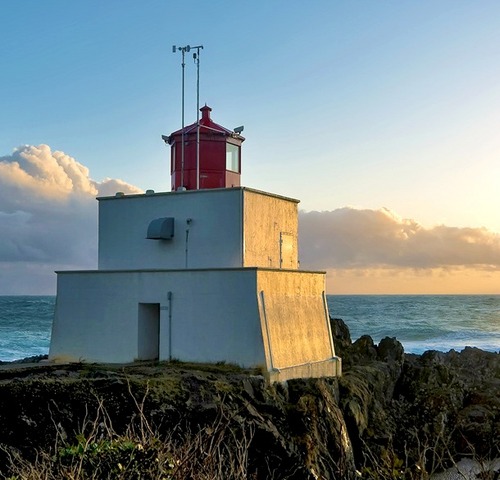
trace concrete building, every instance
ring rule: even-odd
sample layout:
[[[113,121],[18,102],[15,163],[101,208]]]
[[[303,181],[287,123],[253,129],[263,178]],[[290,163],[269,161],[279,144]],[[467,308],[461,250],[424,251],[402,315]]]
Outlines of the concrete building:
[[[222,188],[189,189],[177,184],[185,172],[178,173],[179,161],[171,164],[174,191],[165,193],[147,192],[141,195],[122,195],[99,198],[98,270],[57,272],[57,299],[49,356],[52,361],[73,361],[125,363],[141,360],[176,360],[198,362],[229,362],[244,366],[261,366],[269,381],[280,381],[295,377],[332,376],[341,374],[341,361],[335,354],[326,301],[324,272],[299,271],[298,250],[298,200],[239,186],[242,155],[232,147],[224,148],[224,142],[241,146],[243,137],[213,123],[206,132],[200,131],[200,142],[218,141],[216,151],[199,157],[199,164],[193,169],[194,149],[185,149],[186,158],[181,164],[189,167],[188,185],[203,184],[192,174],[209,177]],[[174,151],[178,147],[179,131],[167,138]],[[204,107],[202,122],[211,122],[208,107]],[[183,138],[189,143],[193,126],[187,126]],[[223,171],[233,167],[230,176]]]

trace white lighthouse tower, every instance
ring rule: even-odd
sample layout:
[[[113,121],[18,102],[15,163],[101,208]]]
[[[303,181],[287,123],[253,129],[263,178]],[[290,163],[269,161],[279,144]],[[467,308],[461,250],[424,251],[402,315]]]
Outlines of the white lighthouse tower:
[[[161,193],[148,192],[138,195],[122,195],[99,198],[98,270],[57,272],[57,299],[49,356],[52,361],[71,361],[125,363],[143,360],[206,362],[230,362],[246,367],[260,366],[270,382],[299,377],[335,376],[341,374],[341,361],[335,354],[325,295],[325,272],[299,270],[297,241],[298,225],[298,200],[240,186],[241,146],[244,139],[240,134],[215,124],[210,117],[210,108],[204,106],[199,129],[199,165],[194,168],[193,124],[165,138],[171,146],[172,191]],[[180,141],[184,141],[183,185],[178,185],[179,173],[178,151]],[[198,182],[193,177],[194,171],[200,172]]]

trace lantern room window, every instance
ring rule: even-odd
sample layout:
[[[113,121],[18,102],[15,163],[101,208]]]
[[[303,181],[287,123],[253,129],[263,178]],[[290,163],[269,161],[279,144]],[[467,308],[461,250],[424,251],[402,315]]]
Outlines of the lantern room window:
[[[240,168],[239,165],[239,147],[230,143],[226,143],[226,170],[228,170],[239,173]]]

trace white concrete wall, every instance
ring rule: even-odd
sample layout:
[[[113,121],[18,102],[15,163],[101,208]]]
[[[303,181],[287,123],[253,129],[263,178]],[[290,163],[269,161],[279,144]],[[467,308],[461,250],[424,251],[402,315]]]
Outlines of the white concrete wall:
[[[108,197],[99,199],[99,242],[98,269],[186,269],[186,256],[188,268],[237,267],[242,265],[242,237],[241,198],[242,194],[240,189],[222,189],[164,193],[151,195],[132,195],[121,197]],[[165,217],[175,217],[175,231],[174,238],[170,240],[152,240],[146,238],[148,226],[152,220]],[[187,219],[192,219],[191,223],[187,225]],[[189,230],[187,242],[185,234]]]
[[[139,304],[160,304],[160,359],[167,360],[173,357],[184,361],[205,362],[225,361],[243,365],[264,365],[265,361],[255,292],[256,270],[235,269],[231,270],[199,270],[160,272],[64,272],[58,274],[58,294],[49,357],[55,361],[62,360],[121,363],[137,360],[139,350],[138,346]]]
[[[57,282],[57,295],[49,355],[54,361],[74,361],[123,363],[133,361],[137,356],[138,326],[138,303],[137,298],[138,278],[128,277],[125,285],[123,274],[109,274],[69,273],[58,273]]]

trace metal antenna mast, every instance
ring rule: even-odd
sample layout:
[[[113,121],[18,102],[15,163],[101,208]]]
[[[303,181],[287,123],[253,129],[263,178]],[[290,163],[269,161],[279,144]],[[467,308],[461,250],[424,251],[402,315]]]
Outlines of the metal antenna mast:
[[[181,142],[182,140],[181,149],[181,182],[180,189],[184,189],[184,153],[185,143],[184,136],[185,134],[184,129],[185,125],[184,114],[184,103],[185,79],[185,53],[190,51],[191,47],[189,45],[182,47],[177,47],[173,44],[172,52],[181,51],[182,55],[182,64],[181,62],[182,70],[182,124],[182,133]]]
[[[181,182],[180,189],[184,189],[184,177],[185,155],[184,148],[185,150],[185,106],[185,58],[185,53],[195,49],[197,52],[193,54],[193,58],[197,67],[197,131],[196,142],[197,140],[196,157],[197,168],[196,177],[196,189],[199,189],[199,180],[200,176],[199,167],[199,145],[200,141],[199,138],[200,132],[199,109],[199,79],[200,49],[203,49],[203,45],[193,46],[187,45],[183,47],[172,46],[172,52],[181,51],[182,55],[182,108],[182,134],[181,139],[182,143],[181,148]]]
[[[197,105],[196,109],[197,113],[197,120],[196,143],[197,147],[196,148],[196,189],[198,190],[200,187],[200,136],[199,101],[199,81],[200,59],[200,49],[203,49],[203,45],[190,47],[198,51],[192,55],[195,63],[197,67]]]

